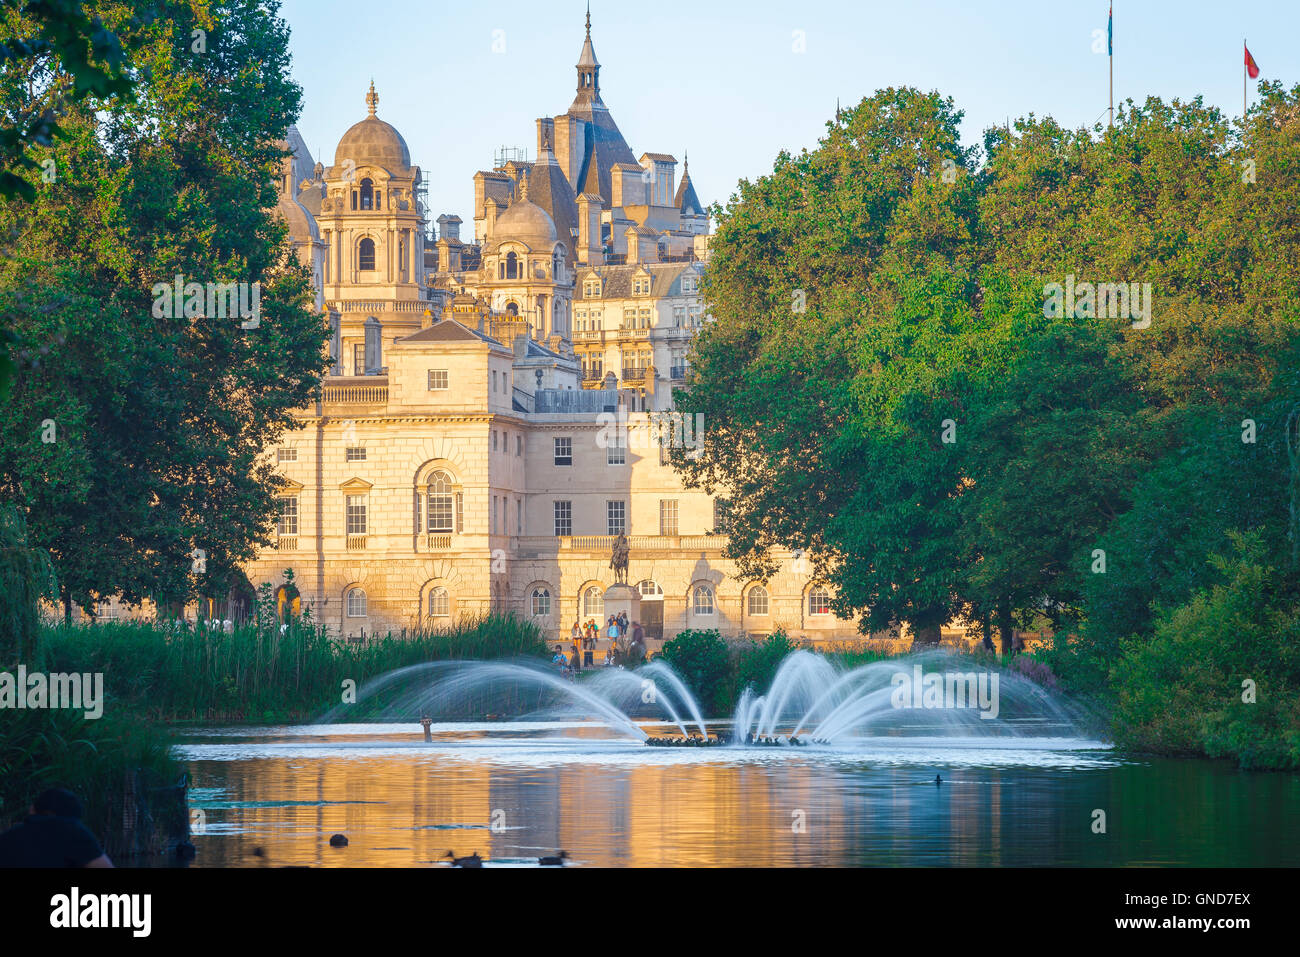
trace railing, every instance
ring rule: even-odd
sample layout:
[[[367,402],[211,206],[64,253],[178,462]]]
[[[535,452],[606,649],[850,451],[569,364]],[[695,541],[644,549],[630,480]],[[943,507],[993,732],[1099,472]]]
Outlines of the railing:
[[[367,535],[356,535],[348,534],[346,547],[348,551],[355,551],[366,550]]]
[[[330,307],[340,312],[361,312],[372,313],[377,312],[422,313],[426,310],[433,310],[434,303],[427,300],[344,300],[330,303]]]
[[[440,534],[430,533],[427,537],[427,544],[430,549],[444,550],[452,548],[452,538],[451,534]]]
[[[685,379],[689,370],[689,366],[674,366],[670,368],[670,378],[676,380]]]
[[[645,380],[646,376],[646,369],[625,369],[622,370],[622,380],[626,382],[641,382]]]
[[[628,536],[629,549],[654,550],[677,549],[719,551],[725,548],[729,537],[722,535],[671,536],[641,536]],[[594,551],[605,553],[610,551],[617,536],[603,535],[593,536],[560,536],[558,540],[560,550]]]
[[[388,384],[382,385],[352,385],[324,386],[323,391],[323,401],[328,404],[386,404],[388,400],[389,390]]]
[[[573,332],[573,339],[576,341],[604,341],[604,330],[581,330]]]
[[[647,327],[637,328],[620,327],[616,330],[617,338],[625,340],[648,340],[651,336],[651,329]]]
[[[278,536],[275,546],[277,551],[296,551],[298,547],[298,540],[296,536]]]

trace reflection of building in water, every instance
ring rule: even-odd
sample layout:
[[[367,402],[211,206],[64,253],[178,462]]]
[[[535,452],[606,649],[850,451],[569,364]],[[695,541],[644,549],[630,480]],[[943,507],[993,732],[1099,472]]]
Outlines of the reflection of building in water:
[[[768,581],[739,581],[721,552],[726,542],[725,503],[683,487],[651,433],[672,407],[671,389],[687,381],[691,337],[704,319],[700,291],[710,223],[683,161],[680,181],[674,155],[631,151],[605,103],[589,23],[577,65],[577,94],[566,112],[536,121],[536,160],[503,154],[495,169],[475,173],[474,241],[460,238],[460,217],[439,215],[437,238],[425,243],[429,214],[420,203],[425,178],[398,130],[381,118],[373,85],[366,98],[367,115],[344,134],[328,167],[313,161],[297,131],[290,131],[280,206],[300,255],[315,271],[322,305],[333,323],[332,367],[319,402],[272,455],[285,480],[275,546],[249,564],[249,581],[280,586],[288,566],[314,619],[344,634],[439,627],[492,611],[519,613],[566,638],[574,620],[602,619],[611,541],[624,531],[630,542],[629,582],[640,588],[640,615],[651,639],[694,627],[762,634],[780,627],[801,638],[852,637],[857,627],[830,614],[830,595],[795,553],[776,552],[779,571]],[[666,420],[664,431],[686,445],[699,440],[694,423]]]

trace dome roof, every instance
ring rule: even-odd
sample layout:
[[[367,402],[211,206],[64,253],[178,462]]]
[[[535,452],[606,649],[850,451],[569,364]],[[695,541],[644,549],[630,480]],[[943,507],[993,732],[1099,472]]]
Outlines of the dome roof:
[[[410,153],[407,145],[400,133],[391,125],[377,118],[375,111],[378,99],[372,82],[367,98],[370,115],[350,128],[339,141],[335,155],[335,166],[344,166],[349,158],[358,166],[369,164],[378,165],[392,172],[404,172],[411,168]]]
[[[492,246],[495,250],[503,242],[510,240],[521,242],[534,251],[550,250],[557,241],[557,233],[554,221],[545,209],[528,199],[527,178],[521,181],[521,197],[498,217],[493,228]]]

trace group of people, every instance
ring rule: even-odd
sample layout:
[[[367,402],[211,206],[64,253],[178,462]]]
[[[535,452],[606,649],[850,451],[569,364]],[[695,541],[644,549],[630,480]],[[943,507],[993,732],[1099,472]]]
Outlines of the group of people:
[[[645,635],[643,626],[637,621],[629,621],[625,611],[616,616],[609,616],[603,628],[598,626],[595,619],[588,619],[585,624],[573,623],[570,638],[570,649],[567,655],[562,643],[555,644],[552,664],[565,674],[570,675],[595,667],[594,655],[598,641],[603,637],[609,639],[615,646],[626,650],[626,655],[634,660],[639,660],[645,657]],[[612,651],[605,656],[604,666],[609,667],[616,663]]]

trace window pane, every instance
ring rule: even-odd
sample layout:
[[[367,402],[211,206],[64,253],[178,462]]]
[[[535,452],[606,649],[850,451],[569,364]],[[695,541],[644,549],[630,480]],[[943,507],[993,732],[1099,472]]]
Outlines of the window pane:
[[[660,536],[678,536],[678,502],[674,500],[660,500]]]
[[[572,465],[572,441],[571,437],[558,437],[554,439],[554,464],[557,466],[568,466]]]
[[[572,536],[572,503],[568,501],[555,501],[554,506],[555,536]]]
[[[617,535],[621,533],[626,533],[626,503],[622,501],[607,501],[607,535]]]
[[[277,531],[280,536],[293,536],[298,534],[298,496],[287,496],[280,499],[280,511]]]
[[[366,495],[348,495],[346,499],[346,532],[350,535],[359,535],[366,534],[367,529],[366,510]]]

